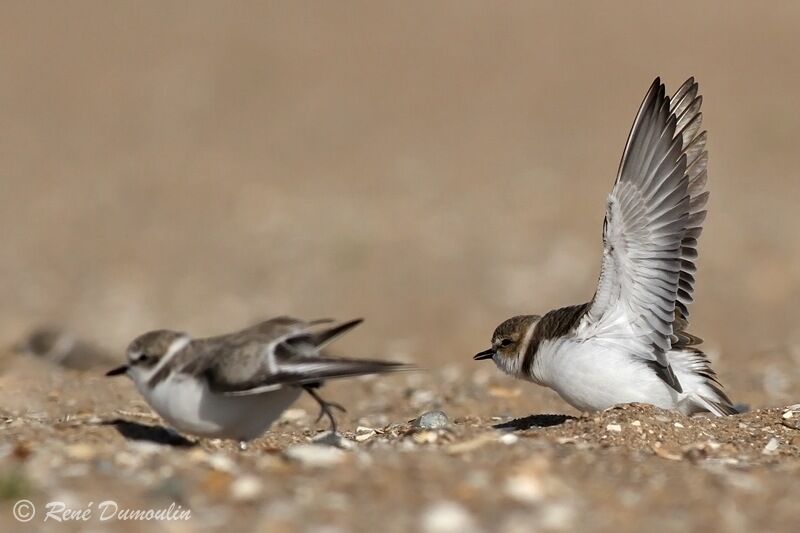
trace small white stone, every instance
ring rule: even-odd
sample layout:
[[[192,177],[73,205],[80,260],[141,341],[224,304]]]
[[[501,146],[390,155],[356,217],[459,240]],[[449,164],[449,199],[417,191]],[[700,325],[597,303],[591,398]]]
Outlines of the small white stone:
[[[354,437],[357,442],[364,442],[372,438],[377,435],[377,431],[371,427],[357,426],[355,433],[355,437]]]
[[[518,475],[510,477],[506,482],[505,487],[505,493],[513,499],[519,502],[529,504],[534,504],[539,502],[545,497],[545,490],[540,480],[536,477],[528,475]]]
[[[263,484],[257,477],[248,475],[239,478],[233,482],[230,489],[232,498],[237,501],[252,501],[258,498],[261,494],[263,490]]]
[[[434,504],[424,511],[422,518],[422,530],[426,533],[458,533],[474,531],[476,530],[474,519],[465,508],[454,502],[445,501]]]
[[[417,444],[411,439],[402,439],[397,446],[397,449],[402,452],[412,452],[417,450],[418,448]],[[387,445],[388,447],[389,443],[388,439],[381,439],[381,444]]]
[[[141,457],[128,452],[122,451],[114,455],[114,462],[118,465],[124,468],[132,469],[137,468],[141,465],[142,460]]]
[[[420,444],[432,444],[437,442],[438,438],[438,433],[434,431],[422,431],[413,434],[412,439],[415,443]]]
[[[641,426],[641,422],[638,420],[634,420],[636,421],[631,422],[631,425],[635,427],[639,427]]]
[[[190,461],[197,464],[204,463],[208,461],[209,454],[201,448],[197,447],[188,452],[186,456]]]
[[[500,442],[507,445],[512,445],[518,442],[519,438],[518,436],[512,433],[504,433],[499,439]]]
[[[74,460],[83,461],[91,461],[96,455],[96,449],[86,444],[79,443],[68,446],[66,449],[67,456]]]
[[[289,408],[281,414],[280,420],[290,422],[294,422],[299,421],[304,419],[308,416],[306,411],[301,408]]]
[[[679,422],[675,422],[674,425],[674,427],[679,428],[684,428],[685,426]]]
[[[297,444],[286,449],[284,454],[287,458],[298,462],[306,466],[323,468],[327,467],[331,467],[341,463],[345,460],[346,454],[341,449],[331,446],[315,444]]]
[[[154,442],[147,441],[141,440],[143,441],[132,441],[128,443],[128,445],[131,451],[139,453],[143,455],[148,456],[163,452],[164,447]]]
[[[213,469],[228,473],[232,473],[236,468],[234,461],[229,457],[221,453],[213,453],[208,459],[208,463]]]
[[[376,432],[372,431],[374,432],[366,433],[362,433],[356,434],[354,438],[358,442],[365,442],[369,440],[375,436]]]
[[[606,426],[606,430],[610,432],[616,432],[618,433],[622,431],[622,429],[621,425],[617,424],[609,424]]]
[[[766,455],[774,454],[777,450],[779,446],[779,441],[776,437],[772,437],[765,446],[761,452]]]

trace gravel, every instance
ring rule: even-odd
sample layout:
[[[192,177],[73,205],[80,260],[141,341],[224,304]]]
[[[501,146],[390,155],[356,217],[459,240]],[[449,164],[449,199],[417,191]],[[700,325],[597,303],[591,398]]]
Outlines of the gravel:
[[[339,418],[339,435],[314,426],[300,411],[310,412],[314,405],[301,400],[291,413],[243,451],[232,441],[175,438],[141,401],[135,390],[89,374],[56,369],[22,357],[12,360],[10,370],[0,378],[0,405],[10,405],[19,393],[31,398],[29,409],[0,409],[0,530],[14,530],[9,508],[21,497],[40,505],[59,498],[78,506],[107,499],[138,507],[179,505],[192,511],[192,520],[209,528],[250,528],[292,531],[326,527],[342,531],[492,531],[522,531],[527,526],[556,531],[624,529],[629,516],[645,512],[651,524],[674,524],[678,515],[688,530],[710,522],[728,530],[730,509],[736,509],[743,528],[780,530],[796,523],[800,515],[794,502],[800,470],[800,431],[785,424],[799,419],[796,406],[756,410],[729,418],[689,417],[647,406],[630,405],[582,416],[538,415],[514,418],[502,413],[526,413],[526,396],[501,391],[518,385],[498,376],[481,389],[459,395],[460,383],[448,384],[434,372],[420,378],[393,377],[377,387],[389,406],[377,410],[369,400],[380,381],[356,381],[342,388],[332,383],[325,391],[333,400],[349,400],[350,411]],[[451,417],[436,409],[414,418],[413,408],[402,401],[414,387],[436,391],[436,398],[455,398],[447,403]],[[385,425],[362,425],[361,420],[385,420]],[[114,527],[134,531],[133,526],[118,522]],[[461,378],[470,383],[474,378],[466,371]]]

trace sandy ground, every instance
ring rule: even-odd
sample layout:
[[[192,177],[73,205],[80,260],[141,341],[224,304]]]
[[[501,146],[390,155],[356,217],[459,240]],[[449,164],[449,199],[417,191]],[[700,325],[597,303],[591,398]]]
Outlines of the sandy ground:
[[[189,521],[146,525],[177,531],[230,528],[273,531],[532,530],[790,530],[799,522],[798,431],[785,408],[800,401],[800,240],[798,233],[800,107],[796,103],[800,9],[795,3],[681,2],[670,4],[504,3],[502,7],[476,2],[335,5],[243,3],[224,7],[206,2],[114,5],[102,2],[28,3],[6,4],[0,22],[0,419],[0,529],[85,529],[86,524],[42,522],[42,505],[58,498],[77,508],[109,498],[131,507],[180,505],[194,513]],[[592,295],[599,265],[602,210],[637,105],[656,74],[674,88],[691,74],[700,80],[710,141],[710,213],[703,238],[691,332],[701,336],[729,394],[752,411],[726,420],[692,419],[637,406],[574,419],[528,416],[552,413],[580,416],[549,391],[505,378],[470,357],[486,346],[494,326],[506,317],[584,301]],[[152,328],[169,327],[211,336],[278,313],[308,317],[365,317],[365,324],[335,345],[339,354],[409,360],[428,372],[330,385],[325,394],[349,407],[340,424],[353,448],[318,456],[303,445],[316,434],[313,403],[305,400],[245,453],[226,443],[181,441],[163,431],[129,384],[101,378],[105,360],[119,361],[129,339]],[[100,365],[83,371],[66,369],[11,351],[32,329],[53,325],[89,346]],[[445,431],[417,431],[407,422],[430,409],[444,409],[451,421]],[[23,497],[41,508],[27,527],[15,522],[10,508]],[[89,529],[135,530],[142,525],[94,518]],[[492,426],[525,419],[504,430]]]

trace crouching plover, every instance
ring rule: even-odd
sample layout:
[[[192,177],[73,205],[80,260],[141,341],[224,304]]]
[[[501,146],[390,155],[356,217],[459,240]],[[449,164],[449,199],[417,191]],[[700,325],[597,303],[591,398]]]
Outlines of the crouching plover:
[[[543,315],[516,316],[504,322],[494,331],[491,348],[475,355],[475,360],[492,359],[503,372],[553,389],[572,406],[584,411],[602,410],[616,404],[638,402],[691,414],[706,411],[720,416],[736,413],[703,352],[696,347],[703,341],[687,332],[690,305],[692,301],[697,243],[706,214],[705,207],[709,193],[704,191],[707,177],[706,131],[701,132],[701,101],[697,83],[690,77],[671,98],[657,77],[650,88],[632,125],[613,189],[607,200],[603,231],[604,248],[598,286],[591,302],[550,311]]]
[[[234,333],[210,338],[193,339],[185,333],[163,330],[146,333],[133,340],[127,350],[127,363],[108,372],[107,376],[126,375],[131,378],[149,405],[174,428],[185,433],[203,437],[236,439],[242,444],[259,436],[306,390],[320,406],[319,420],[323,415],[328,416],[334,434],[337,429],[331,408],[344,409],[337,404],[323,400],[316,390],[325,380],[411,369],[410,365],[395,362],[328,357],[319,354],[323,346],[360,323],[361,319],[335,324],[330,320],[304,321],[287,317],[278,317]]]

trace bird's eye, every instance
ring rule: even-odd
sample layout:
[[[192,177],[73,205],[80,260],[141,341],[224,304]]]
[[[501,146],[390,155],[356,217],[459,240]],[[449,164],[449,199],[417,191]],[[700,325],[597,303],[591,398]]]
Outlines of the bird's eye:
[[[142,363],[147,361],[149,358],[149,357],[146,353],[142,353],[136,358],[136,362],[138,363]]]
[[[501,347],[506,347],[510,346],[513,342],[511,339],[505,338],[507,339],[503,339],[500,344]]]

